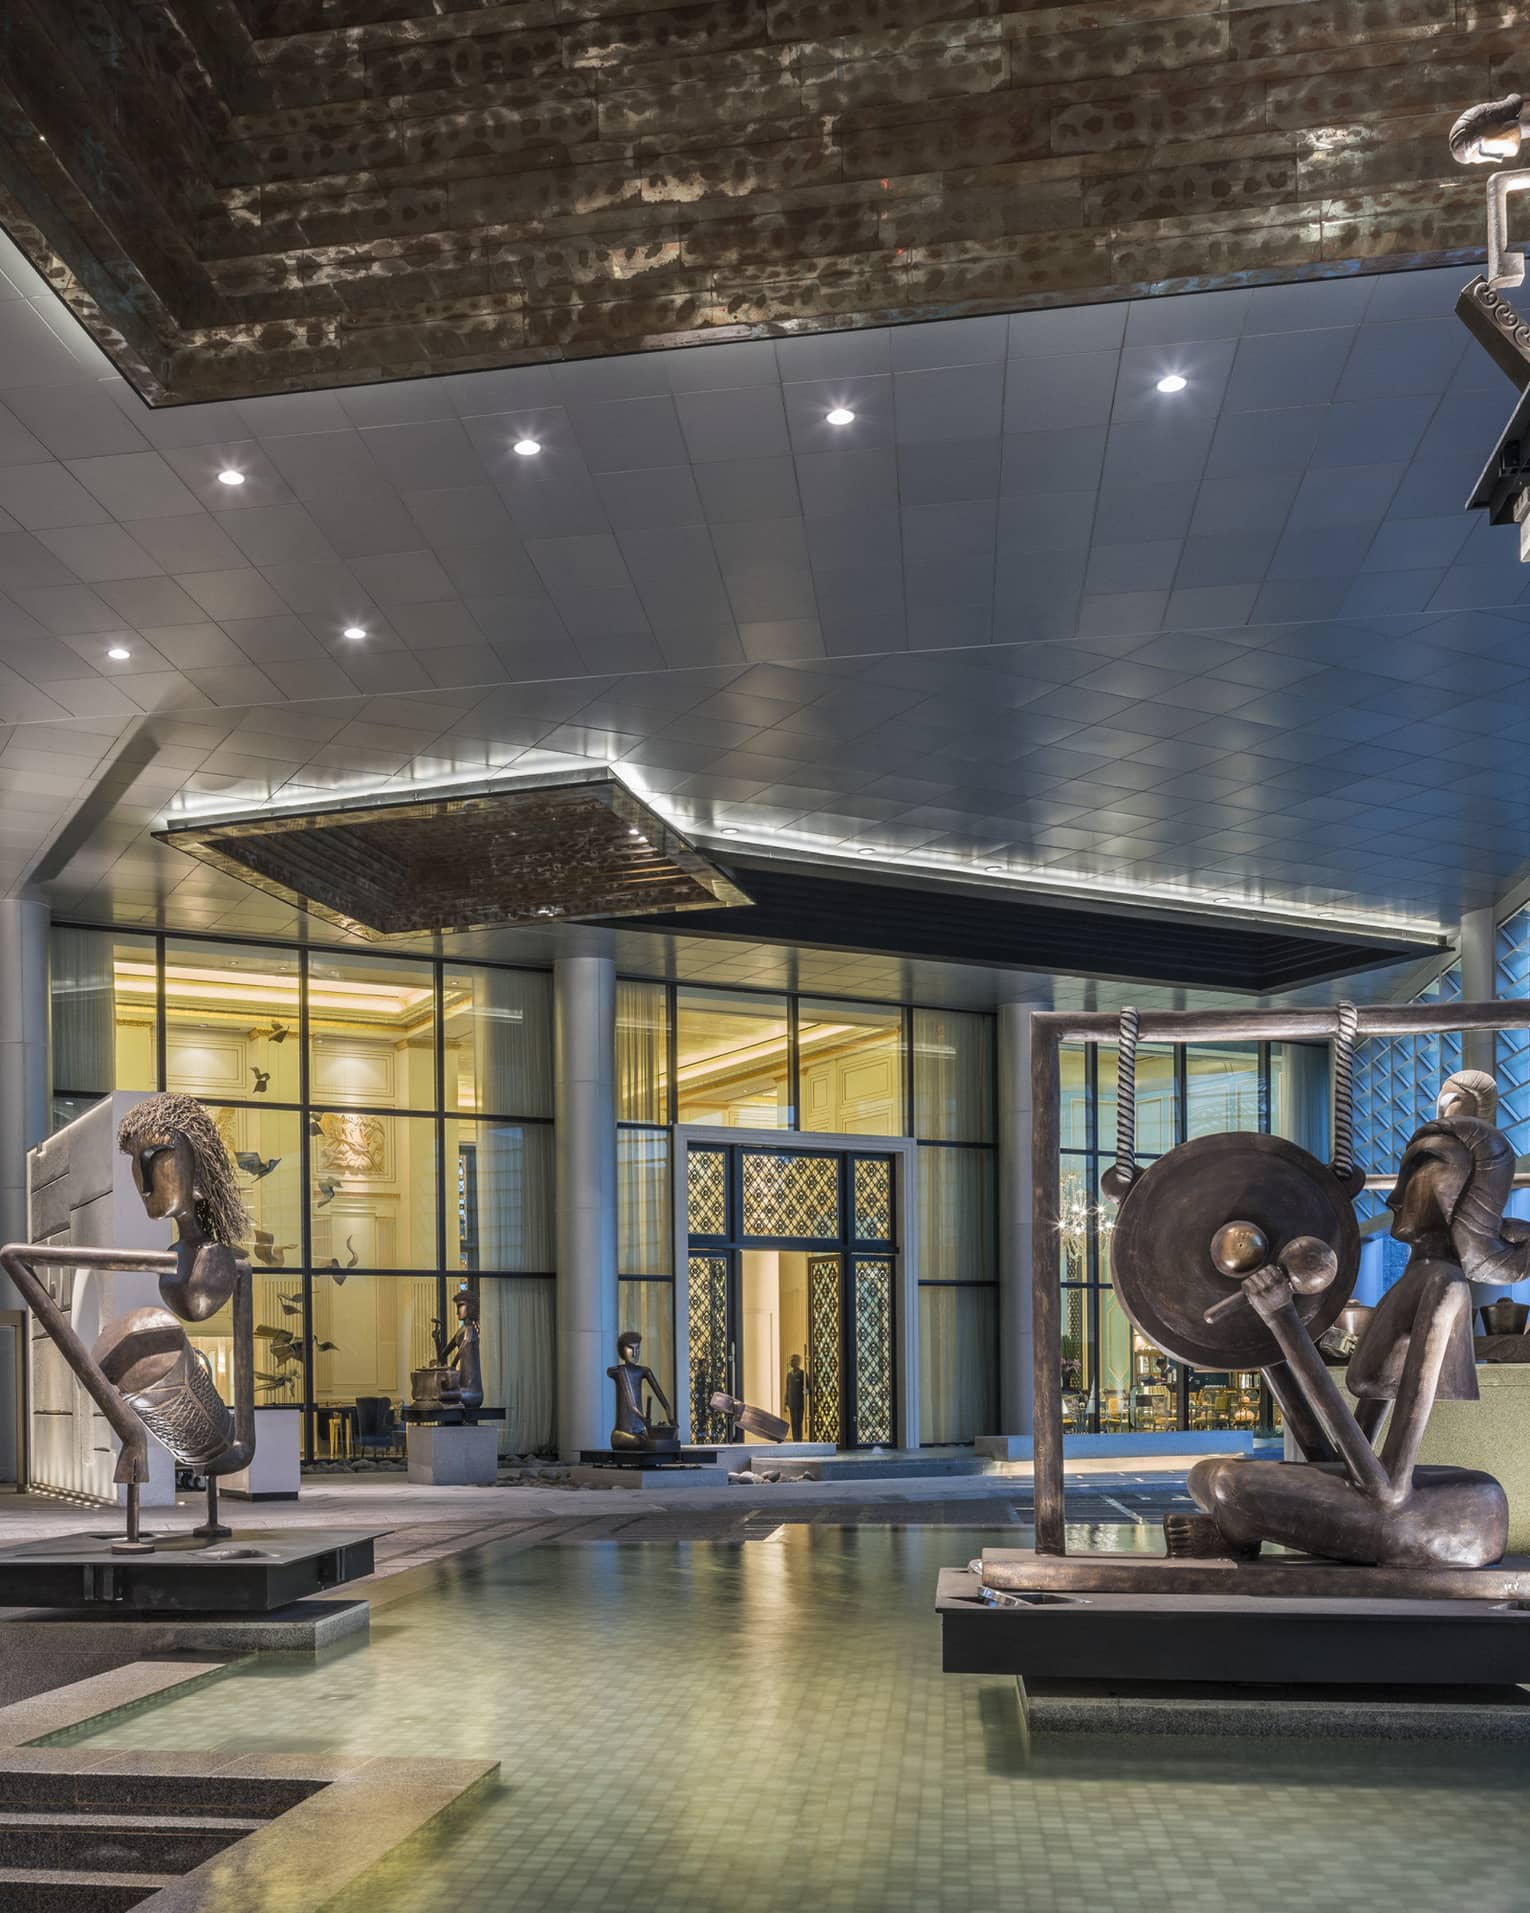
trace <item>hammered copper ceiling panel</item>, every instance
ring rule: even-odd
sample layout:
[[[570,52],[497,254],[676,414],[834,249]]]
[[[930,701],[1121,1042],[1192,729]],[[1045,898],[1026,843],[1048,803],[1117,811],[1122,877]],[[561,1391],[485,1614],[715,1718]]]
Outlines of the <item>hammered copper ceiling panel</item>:
[[[685,912],[750,901],[729,878],[614,778],[599,776],[509,789],[474,789],[426,800],[377,800],[272,816],[201,820],[156,831],[156,837],[353,933],[372,939],[560,920],[619,917],[660,909]]]
[[[1490,0],[1298,0],[1247,8],[1216,0],[1107,0],[1102,6],[1007,0],[717,0],[657,9],[644,0],[527,0],[511,7],[424,0],[6,0],[0,11],[5,118],[0,147],[0,219],[144,395],[156,402],[214,398],[992,311],[1451,260],[1482,248],[1482,179],[1451,164],[1445,133],[1459,108],[1523,80],[1524,32],[1515,7]]]

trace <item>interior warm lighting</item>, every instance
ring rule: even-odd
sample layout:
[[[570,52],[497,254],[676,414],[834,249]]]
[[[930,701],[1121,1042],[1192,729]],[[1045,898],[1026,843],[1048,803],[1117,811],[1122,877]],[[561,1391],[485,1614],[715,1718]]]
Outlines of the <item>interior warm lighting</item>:
[[[234,468],[228,468],[218,472],[218,479],[221,484],[231,487],[241,486],[246,482],[244,473]]]
[[[1187,382],[1185,377],[1176,373],[1171,373],[1158,380],[1156,389],[1161,393],[1170,394],[1178,392],[1186,388]]]
[[[111,661],[128,661],[131,656],[131,652],[128,648],[118,645],[109,648],[106,655]]]
[[[279,1009],[298,1015],[300,990],[297,976],[257,971],[233,973],[228,969],[166,964],[166,995],[175,1001],[216,1003],[247,1014],[253,1009],[268,1012]],[[371,1019],[402,1020],[434,1006],[431,988],[354,981],[330,982],[312,976],[309,989],[309,1007],[312,1012],[326,1011]],[[120,958],[113,963],[116,992],[123,997],[154,997],[157,987],[154,963]]]
[[[540,442],[532,438],[524,437],[515,441],[513,448],[516,453],[523,457],[530,457],[539,454],[542,448]]]
[[[344,628],[342,634],[346,639],[355,641],[364,639],[367,634],[365,628],[355,625],[349,625]]]
[[[844,407],[836,407],[827,412],[826,419],[831,425],[840,426],[847,425],[854,421],[855,413],[851,409]]]

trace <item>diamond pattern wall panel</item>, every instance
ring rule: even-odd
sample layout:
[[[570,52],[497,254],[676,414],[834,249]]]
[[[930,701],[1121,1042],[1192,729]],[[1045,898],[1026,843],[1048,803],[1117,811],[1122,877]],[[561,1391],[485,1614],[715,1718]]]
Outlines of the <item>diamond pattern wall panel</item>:
[[[1356,1046],[1354,1088],[1355,1141],[1358,1161],[1370,1174],[1394,1170],[1410,1137],[1421,1123],[1433,1118],[1438,1090],[1446,1078],[1461,1067],[1461,1034],[1452,1032],[1439,1035],[1369,1039]],[[1443,1003],[1461,1000],[1460,964],[1456,964],[1412,1000],[1422,1003]],[[1355,1202],[1362,1220],[1383,1213],[1385,1201],[1379,1192],[1365,1192]]]
[[[1518,1155],[1530,1151],[1530,1032],[1504,1031],[1496,1035],[1495,1072],[1500,1088],[1499,1124],[1510,1139]],[[1522,1000],[1530,995],[1530,906],[1503,921],[1497,929],[1495,983],[1496,993],[1500,998]]]
[[[816,1442],[839,1442],[842,1438],[842,1375],[841,1265],[838,1256],[808,1258],[809,1365],[808,1384],[810,1438]]]
[[[715,1392],[731,1393],[731,1367],[728,1342],[728,1264],[725,1256],[692,1254],[688,1259],[688,1319],[691,1396],[691,1439],[699,1444],[724,1440],[729,1429],[726,1417],[710,1408],[710,1398]]]

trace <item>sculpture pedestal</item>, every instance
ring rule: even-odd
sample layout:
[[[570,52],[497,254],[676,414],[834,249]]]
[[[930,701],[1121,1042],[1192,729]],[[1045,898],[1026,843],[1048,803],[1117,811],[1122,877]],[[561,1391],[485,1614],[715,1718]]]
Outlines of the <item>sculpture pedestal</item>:
[[[470,1425],[410,1425],[406,1431],[408,1480],[421,1485],[456,1485],[495,1486],[498,1470],[498,1432],[494,1426]]]
[[[255,1418],[256,1452],[248,1468],[218,1479],[220,1494],[233,1498],[254,1501],[298,1498],[300,1482],[301,1431],[302,1411],[297,1408],[257,1408]]]

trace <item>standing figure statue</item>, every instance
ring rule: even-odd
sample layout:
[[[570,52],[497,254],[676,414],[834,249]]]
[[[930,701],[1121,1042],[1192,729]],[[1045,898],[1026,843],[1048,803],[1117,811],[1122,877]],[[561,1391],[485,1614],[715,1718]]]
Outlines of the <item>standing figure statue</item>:
[[[139,1532],[139,1494],[148,1477],[148,1436],[151,1432],[177,1460],[207,1476],[208,1520],[194,1533],[212,1539],[231,1532],[218,1523],[217,1478],[247,1467],[254,1454],[254,1333],[252,1279],[248,1262],[236,1253],[250,1226],[227,1151],[203,1105],[188,1096],[160,1093],[131,1108],[119,1128],[118,1145],[131,1159],[135,1184],[150,1218],[173,1220],[177,1237],[170,1251],[134,1251],[61,1245],[10,1244],[0,1250],[2,1265],[122,1443],[114,1478],[127,1489],[127,1534],[113,1549],[125,1552],[151,1549]],[[47,1266],[157,1272],[162,1306],[141,1307],[109,1323],[88,1351],[36,1272]],[[220,1399],[206,1359],[190,1345],[181,1323],[205,1323],[232,1302],[235,1406],[232,1411]]]
[[[1440,1093],[1435,1119],[1421,1126],[1407,1144],[1388,1205],[1393,1212],[1392,1237],[1411,1249],[1405,1272],[1382,1298],[1360,1336],[1346,1372],[1353,1410],[1320,1356],[1300,1314],[1291,1273],[1276,1260],[1245,1275],[1242,1294],[1268,1327],[1285,1361],[1279,1389],[1303,1462],[1269,1462],[1240,1457],[1209,1457],[1192,1467],[1188,1486],[1203,1515],[1169,1517],[1170,1552],[1256,1554],[1264,1540],[1343,1561],[1396,1566],[1487,1566],[1500,1559],[1507,1543],[1508,1506],[1504,1490],[1493,1477],[1467,1468],[1416,1464],[1434,1400],[1478,1398],[1472,1343],[1473,1282],[1503,1284],[1523,1278],[1530,1255],[1530,1228],[1502,1215],[1514,1175],[1515,1151],[1493,1122],[1497,1092],[1491,1076],[1467,1070],[1450,1078]]]
[[[653,1370],[640,1362],[641,1336],[631,1329],[620,1334],[617,1344],[618,1362],[606,1371],[615,1383],[616,1419],[611,1435],[611,1450],[641,1450],[651,1452],[678,1452],[678,1436],[671,1406]],[[659,1400],[666,1419],[662,1422],[653,1420],[644,1403],[644,1388]]]
[[[800,1354],[794,1353],[789,1356],[787,1372],[784,1379],[783,1405],[790,1424],[790,1440],[795,1443],[802,1442],[807,1388],[807,1378]]]

